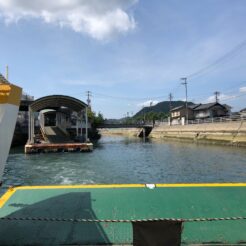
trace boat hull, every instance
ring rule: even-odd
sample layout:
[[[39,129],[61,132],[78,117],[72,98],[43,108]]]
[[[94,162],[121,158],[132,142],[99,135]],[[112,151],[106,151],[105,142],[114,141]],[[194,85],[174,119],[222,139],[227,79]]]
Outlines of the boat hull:
[[[2,83],[2,85],[0,82],[0,182],[1,182],[5,165],[8,155],[12,140],[18,113],[21,95],[23,90],[19,87],[11,84]]]

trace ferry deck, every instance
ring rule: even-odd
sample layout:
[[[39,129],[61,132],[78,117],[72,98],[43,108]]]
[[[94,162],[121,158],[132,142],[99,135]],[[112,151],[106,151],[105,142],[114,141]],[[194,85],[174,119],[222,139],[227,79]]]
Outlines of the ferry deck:
[[[12,187],[0,198],[0,245],[49,245],[53,244],[66,245],[131,245],[133,241],[132,221],[136,220],[170,218],[175,219],[184,219],[183,226],[181,237],[182,245],[246,245],[246,183],[225,183],[221,184],[166,184],[146,185],[142,184],[110,185],[85,185],[53,186],[34,186]],[[185,219],[195,219],[187,222]],[[208,220],[209,218],[222,220]]]

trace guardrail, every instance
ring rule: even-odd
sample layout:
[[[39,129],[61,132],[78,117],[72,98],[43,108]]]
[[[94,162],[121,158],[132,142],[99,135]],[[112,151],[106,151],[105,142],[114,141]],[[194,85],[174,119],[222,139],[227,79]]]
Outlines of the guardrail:
[[[223,117],[207,118],[203,119],[189,120],[188,124],[196,124],[213,123],[223,123],[227,122],[242,121],[246,121],[246,116],[225,116],[227,117]]]
[[[156,120],[155,122],[151,121],[146,121],[143,123],[135,123],[130,124],[124,123],[111,123],[113,124],[106,123],[99,126],[99,128],[111,128],[136,127],[141,127],[149,125],[156,126],[169,125],[170,123],[169,122],[166,118],[165,120]],[[242,121],[246,121],[246,115],[242,115],[240,116],[234,116],[218,117],[201,119],[189,120],[188,124],[195,124],[214,123],[222,123],[227,122]],[[177,122],[171,124],[172,125],[181,125],[181,120],[179,123]]]
[[[200,119],[190,120],[189,119],[188,124],[197,124],[214,123],[222,123],[229,122],[242,121],[246,121],[246,115],[242,115],[240,116],[234,116],[218,117],[210,118]],[[166,120],[162,120],[164,121],[156,121],[155,124],[157,126],[165,125],[169,125],[169,122]],[[176,122],[171,124],[172,125],[181,125],[181,120],[180,122]]]
[[[113,124],[105,123],[106,124],[101,124],[96,127],[99,128],[140,128],[144,126],[144,124],[129,124],[125,123],[124,125],[124,123],[120,124],[114,123]]]

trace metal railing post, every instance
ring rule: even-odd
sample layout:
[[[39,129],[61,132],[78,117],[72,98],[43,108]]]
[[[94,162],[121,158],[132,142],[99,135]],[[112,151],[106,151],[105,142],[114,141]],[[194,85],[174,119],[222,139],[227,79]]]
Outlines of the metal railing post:
[[[86,121],[86,142],[88,139],[88,109],[86,106],[86,113],[85,117]]]
[[[28,115],[28,143],[32,142],[31,141],[31,110],[29,106]]]

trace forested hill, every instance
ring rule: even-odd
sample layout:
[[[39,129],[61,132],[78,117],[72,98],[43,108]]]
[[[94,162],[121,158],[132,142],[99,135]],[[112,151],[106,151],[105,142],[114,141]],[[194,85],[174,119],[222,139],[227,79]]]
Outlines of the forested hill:
[[[137,117],[144,114],[145,112],[145,114],[149,112],[164,113],[166,114],[169,113],[169,101],[162,101],[153,106],[149,107],[145,107],[135,114],[134,117]],[[185,102],[183,101],[172,101],[172,108],[180,106],[185,104]],[[192,104],[190,101],[189,104]]]

